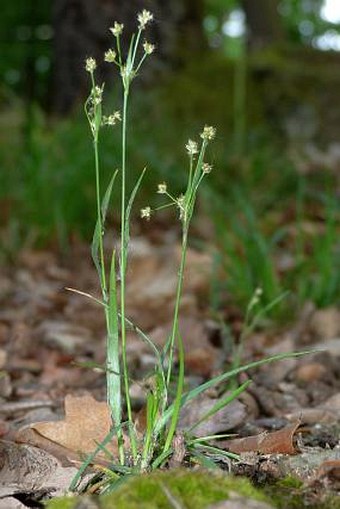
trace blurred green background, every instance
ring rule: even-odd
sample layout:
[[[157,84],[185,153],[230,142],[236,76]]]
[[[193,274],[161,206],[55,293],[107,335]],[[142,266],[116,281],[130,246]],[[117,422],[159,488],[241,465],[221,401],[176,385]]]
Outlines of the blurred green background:
[[[108,107],[120,108],[120,91],[117,78],[103,61],[103,52],[110,47],[109,27],[117,20],[124,23],[127,32],[135,28],[136,13],[145,7],[156,16],[148,35],[158,50],[135,83],[130,109],[129,164],[132,185],[143,166],[150,168],[138,204],[156,203],[155,189],[158,182],[165,180],[179,193],[186,173],[185,142],[199,132],[205,123],[217,126],[218,135],[210,153],[214,169],[204,189],[199,212],[210,219],[214,233],[209,240],[215,249],[216,271],[226,273],[222,283],[237,304],[244,306],[257,286],[263,286],[265,302],[269,302],[286,289],[291,290],[290,309],[299,309],[307,299],[322,307],[340,302],[339,210],[340,182],[340,6],[337,0],[148,0],[53,0],[13,0],[2,5],[0,77],[0,158],[1,254],[4,261],[15,261],[16,252],[23,247],[51,245],[65,251],[74,238],[90,240],[93,228],[95,204],[92,146],[82,106],[89,89],[83,61],[92,55],[100,62],[97,77],[105,82]],[[119,164],[120,129],[102,136],[102,167],[105,181]],[[223,290],[218,276],[214,284],[212,303],[218,308]]]

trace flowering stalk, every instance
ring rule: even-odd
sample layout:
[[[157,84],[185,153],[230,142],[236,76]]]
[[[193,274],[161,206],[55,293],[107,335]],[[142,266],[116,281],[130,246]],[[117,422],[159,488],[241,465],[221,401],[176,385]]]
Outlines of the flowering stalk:
[[[108,288],[106,276],[103,240],[105,216],[116,172],[112,178],[102,202],[101,197],[99,156],[98,146],[99,140],[99,132],[102,125],[113,125],[120,120],[120,113],[116,112],[106,117],[102,115],[102,97],[103,87],[99,87],[95,84],[94,73],[97,64],[93,58],[88,58],[85,67],[90,74],[92,87],[90,95],[85,105],[85,111],[90,125],[94,147],[96,193],[97,219],[92,246],[92,257],[98,272],[104,306],[107,331],[107,354],[106,358],[107,398],[111,411],[113,421],[117,431],[119,454],[121,463],[124,462],[123,440],[121,427],[122,413],[121,386],[119,354],[118,321],[115,280],[112,276],[115,263],[115,251],[112,256],[110,279]]]
[[[173,322],[170,342],[169,357],[169,361],[167,375],[167,386],[170,382],[173,364],[173,358],[176,339],[178,333],[179,311],[180,304],[183,286],[184,274],[185,267],[190,223],[196,199],[198,188],[204,176],[207,172],[203,170],[207,165],[203,161],[208,142],[214,138],[215,134],[215,128],[206,126],[201,134],[203,140],[200,152],[196,142],[189,140],[186,147],[190,160],[190,166],[186,192],[184,196],[177,201],[180,208],[180,217],[182,220],[182,233],[181,256],[177,285]],[[195,170],[193,170],[194,157],[199,151],[199,155]]]
[[[122,55],[120,39],[124,26],[116,22],[110,30],[116,40],[116,50],[112,49],[108,50],[105,54],[105,61],[116,64],[119,68],[123,86],[122,142],[121,169],[121,198],[120,253],[120,332],[122,365],[124,390],[132,456],[135,465],[138,459],[136,438],[132,416],[132,411],[129,390],[129,377],[126,350],[126,323],[127,319],[126,314],[126,272],[128,248],[129,236],[129,215],[126,203],[127,157],[127,128],[129,93],[131,84],[146,57],[153,52],[154,46],[147,42],[143,44],[144,52],[140,62],[136,65],[137,52],[140,43],[141,35],[149,22],[153,20],[153,15],[148,11],[144,10],[137,15],[138,25],[138,29],[137,36],[133,35],[131,39],[128,53],[125,62]]]

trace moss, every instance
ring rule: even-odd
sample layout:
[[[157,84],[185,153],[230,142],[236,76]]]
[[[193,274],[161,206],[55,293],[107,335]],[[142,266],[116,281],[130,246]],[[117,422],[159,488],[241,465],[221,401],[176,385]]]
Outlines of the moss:
[[[49,501],[46,506],[49,509],[75,509],[77,501],[77,497],[71,497],[73,498],[67,497],[63,497],[61,498],[56,498]]]
[[[278,509],[301,509],[305,508],[312,509],[340,509],[340,500],[338,496],[334,495],[324,495],[324,490],[319,487],[315,490],[314,490],[305,486],[302,481],[292,476],[287,476],[286,478],[282,479],[271,485],[266,485],[263,487],[264,491]]]
[[[173,497],[182,508],[201,509],[212,503],[228,499],[231,491],[248,498],[263,501],[268,501],[267,497],[254,488],[246,479],[236,478],[228,475],[211,471],[200,471],[190,472],[182,470],[167,472],[159,472],[149,475],[133,477],[115,492],[102,498],[101,505],[103,509],[110,509],[114,507],[121,509],[133,509],[143,507],[150,509],[167,509],[172,506],[168,497]]]
[[[168,509],[174,506],[168,498],[173,498],[182,509],[202,509],[213,503],[229,499],[230,491],[243,497],[255,500],[268,502],[268,497],[252,486],[248,480],[243,478],[235,478],[222,472],[208,471],[190,471],[181,469],[176,471],[158,472],[132,477],[110,494],[97,499],[97,503],[101,509],[135,509],[139,508],[156,509]],[[77,509],[79,501],[85,497],[74,497],[73,499],[63,498],[52,500],[47,505],[47,509]]]

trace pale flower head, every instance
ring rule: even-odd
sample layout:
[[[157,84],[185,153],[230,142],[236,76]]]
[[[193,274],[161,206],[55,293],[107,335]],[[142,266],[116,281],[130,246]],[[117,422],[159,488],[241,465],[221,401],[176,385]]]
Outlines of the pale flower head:
[[[109,63],[114,63],[117,55],[115,50],[111,49],[107,50],[104,55],[104,60]]]
[[[185,146],[185,147],[189,155],[192,156],[198,153],[199,151],[197,142],[196,142],[192,140],[190,138]]]
[[[114,26],[109,29],[111,32],[115,37],[119,37],[122,33],[123,31],[124,25],[115,21],[114,24]]]
[[[148,205],[147,207],[141,209],[140,214],[141,218],[143,218],[147,220],[150,220],[151,214],[151,209]]]
[[[159,184],[158,185],[157,193],[160,194],[166,194],[167,192],[167,184],[164,182]]]
[[[202,166],[202,170],[204,174],[209,174],[212,170],[213,166],[210,164],[205,162]]]
[[[102,101],[103,91],[103,87],[104,86],[100,87],[96,85],[93,89],[92,98],[92,100],[94,105],[99,105]]]
[[[148,55],[152,54],[155,50],[155,45],[154,45],[147,41],[146,40],[143,44],[143,48],[146,54]]]
[[[177,203],[177,205],[180,211],[180,217],[179,215],[180,220],[183,220],[185,216],[186,209],[185,208],[185,197],[183,194],[179,196],[176,201]]]
[[[257,305],[258,305],[261,299],[263,292],[262,288],[258,287],[255,291],[249,303],[248,308],[251,309]]]
[[[86,59],[85,64],[85,70],[90,73],[93,73],[97,66],[96,60],[94,58],[90,57]]]
[[[107,117],[104,117],[104,121],[105,125],[112,126],[116,125],[117,122],[121,121],[121,115],[120,111],[115,111],[115,112]]]
[[[216,134],[216,128],[211,126],[207,126],[207,124],[200,135],[202,139],[208,141],[213,140]]]
[[[139,30],[144,30],[148,23],[152,21],[153,19],[153,14],[149,11],[145,9],[142,12],[138,13],[137,18],[139,24],[138,26]]]

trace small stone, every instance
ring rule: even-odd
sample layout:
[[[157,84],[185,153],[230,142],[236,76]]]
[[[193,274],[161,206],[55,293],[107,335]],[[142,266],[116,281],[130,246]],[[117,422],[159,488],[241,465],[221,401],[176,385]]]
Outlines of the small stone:
[[[3,349],[0,349],[0,369],[2,369],[6,368],[6,366],[8,358],[7,352]]]
[[[298,368],[295,375],[298,382],[303,382],[307,383],[319,380],[323,378],[327,371],[324,365],[316,362],[303,365]]]
[[[319,339],[331,339],[337,337],[340,333],[340,312],[337,308],[333,307],[328,307],[330,308],[315,311],[311,319],[310,325],[310,329],[313,334]]]

